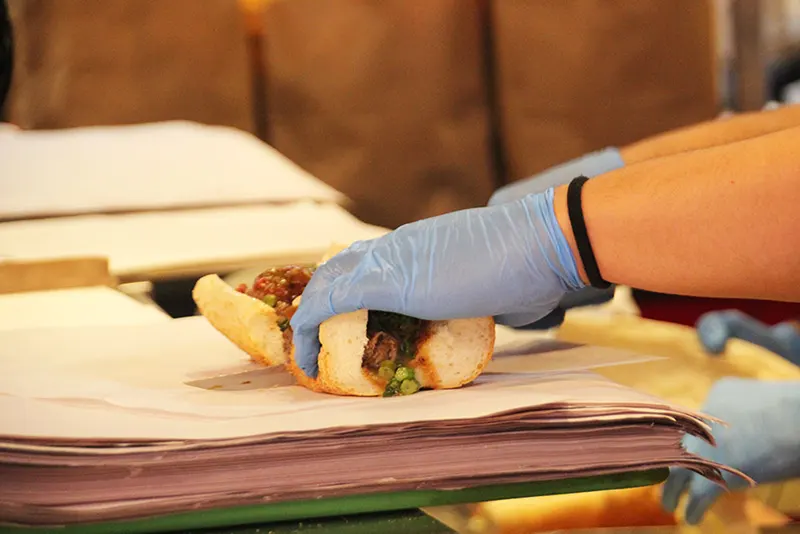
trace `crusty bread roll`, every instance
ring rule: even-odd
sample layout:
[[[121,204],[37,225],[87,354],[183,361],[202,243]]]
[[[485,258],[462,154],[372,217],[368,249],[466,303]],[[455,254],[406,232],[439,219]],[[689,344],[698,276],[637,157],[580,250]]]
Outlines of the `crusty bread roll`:
[[[193,298],[201,314],[220,332],[257,362],[269,366],[285,364],[288,359],[289,351],[285,350],[283,333],[277,325],[278,317],[273,308],[245,294],[238,292],[215,274],[205,276],[198,280],[193,290]]]
[[[368,342],[367,328],[369,313],[366,309],[333,317],[319,325],[321,349],[318,360],[319,372],[317,378],[311,380],[296,365],[290,331],[282,332],[278,325],[279,316],[272,307],[257,299],[235,290],[216,275],[208,275],[198,280],[192,295],[200,311],[214,327],[258,362],[268,366],[285,365],[301,385],[316,391],[342,395],[376,396],[383,395],[387,382],[378,378],[375,372],[361,366]],[[417,345],[414,358],[404,365],[414,370],[414,378],[422,388],[448,389],[463,386],[478,377],[490,360],[494,350],[495,326],[492,317],[425,322],[423,339]],[[326,260],[344,247],[337,247],[326,255]]]

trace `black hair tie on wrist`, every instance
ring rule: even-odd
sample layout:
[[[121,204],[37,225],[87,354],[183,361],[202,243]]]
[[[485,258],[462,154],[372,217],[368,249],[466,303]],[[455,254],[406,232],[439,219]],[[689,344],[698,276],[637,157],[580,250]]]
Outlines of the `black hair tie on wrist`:
[[[587,231],[582,206],[582,187],[589,179],[584,176],[579,176],[570,182],[567,193],[567,204],[568,212],[579,255],[591,286],[600,289],[605,289],[611,287],[610,283],[603,279],[600,273]]]

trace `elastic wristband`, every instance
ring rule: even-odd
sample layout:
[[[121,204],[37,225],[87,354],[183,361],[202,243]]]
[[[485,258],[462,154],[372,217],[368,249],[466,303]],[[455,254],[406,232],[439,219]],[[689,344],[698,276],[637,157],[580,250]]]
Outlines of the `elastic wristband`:
[[[600,289],[610,288],[611,284],[602,278],[596,260],[587,231],[582,206],[582,187],[589,179],[584,176],[579,176],[570,182],[567,193],[567,204],[568,212],[579,255],[591,286]]]

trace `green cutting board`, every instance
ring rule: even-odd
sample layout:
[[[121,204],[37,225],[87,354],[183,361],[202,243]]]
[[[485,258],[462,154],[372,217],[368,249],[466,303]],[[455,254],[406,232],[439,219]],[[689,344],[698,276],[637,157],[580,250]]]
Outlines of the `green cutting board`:
[[[298,521],[316,520],[320,518],[339,518],[339,532],[356,533],[401,533],[424,526],[425,519],[415,517],[411,520],[392,520],[376,529],[373,515],[365,516],[363,524],[356,518],[343,521],[341,517],[439,506],[517,498],[624,488],[658,484],[667,478],[668,468],[648,471],[584,478],[477,487],[452,491],[428,490],[369,494],[335,498],[274,503],[173,514],[129,521],[85,524],[56,528],[0,527],[0,534],[79,534],[147,534],[161,532],[185,532],[189,530],[208,529],[220,534],[225,533],[268,532],[277,534],[307,531],[319,527],[320,521],[312,521],[305,527],[298,525]],[[257,530],[231,529],[245,525],[260,525]]]
[[[323,518],[308,520],[245,526],[222,529],[200,530],[186,531],[182,534],[340,534],[453,534],[453,530],[447,526],[417,509],[400,511],[364,514],[333,518]]]

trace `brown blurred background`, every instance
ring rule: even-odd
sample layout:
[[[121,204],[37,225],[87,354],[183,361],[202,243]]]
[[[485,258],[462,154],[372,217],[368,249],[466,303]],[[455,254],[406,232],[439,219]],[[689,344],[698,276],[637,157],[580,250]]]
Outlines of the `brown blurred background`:
[[[533,174],[549,166],[605,146],[625,144],[662,131],[711,118],[720,111],[718,68],[718,11],[711,0],[431,0],[168,0],[8,0],[16,41],[16,66],[5,116],[22,128],[58,128],[182,119],[232,126],[254,132],[306,169],[352,198],[355,214],[367,222],[392,227],[422,217],[484,204],[497,185]]]

